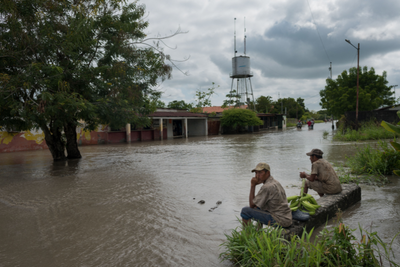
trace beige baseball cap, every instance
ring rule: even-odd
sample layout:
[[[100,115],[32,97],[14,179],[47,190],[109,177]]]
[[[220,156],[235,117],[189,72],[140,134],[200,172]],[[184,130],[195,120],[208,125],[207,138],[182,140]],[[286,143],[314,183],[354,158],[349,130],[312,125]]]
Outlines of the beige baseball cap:
[[[308,156],[314,155],[321,156],[323,155],[323,151],[319,149],[313,149],[309,152],[305,154]]]
[[[252,172],[266,170],[270,171],[270,166],[266,163],[260,163],[258,164],[257,164],[256,168],[252,170]]]

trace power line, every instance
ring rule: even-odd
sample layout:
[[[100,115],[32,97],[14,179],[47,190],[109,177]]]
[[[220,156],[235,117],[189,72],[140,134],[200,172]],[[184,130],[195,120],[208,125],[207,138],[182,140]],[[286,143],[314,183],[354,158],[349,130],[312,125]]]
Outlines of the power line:
[[[357,53],[356,53],[353,59],[350,67],[349,66],[349,70],[353,65],[353,63],[354,63],[357,56]]]
[[[305,100],[303,101],[308,100],[317,96],[320,96],[320,94],[318,94],[313,96],[303,99]]]
[[[315,22],[313,14],[311,10],[311,8],[308,0],[307,1],[308,5],[312,18],[314,25],[316,26],[316,30],[318,34],[320,41],[324,50],[329,61],[331,62],[331,61],[328,54],[322,41],[322,39],[318,30],[318,28]]]

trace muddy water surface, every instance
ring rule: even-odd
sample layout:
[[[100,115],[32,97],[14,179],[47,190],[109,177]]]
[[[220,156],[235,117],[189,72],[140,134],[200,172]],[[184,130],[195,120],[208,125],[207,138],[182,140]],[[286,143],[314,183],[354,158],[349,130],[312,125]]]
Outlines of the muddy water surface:
[[[298,177],[299,171],[309,171],[311,164],[305,153],[314,148],[323,149],[326,160],[339,164],[345,160],[345,155],[355,154],[355,146],[351,143],[331,142],[331,124],[317,124],[312,131],[291,129],[243,135],[214,136],[140,143],[80,147],[83,159],[53,163],[49,151],[33,151],[0,154],[0,266],[231,266],[230,262],[220,262],[218,256],[222,251],[219,245],[226,240],[224,234],[239,225],[237,218],[242,207],[247,205],[252,168],[259,162],[270,163],[272,175],[285,187],[288,196],[298,194],[301,181]],[[363,226],[374,225],[373,230],[386,240],[390,240],[400,229],[400,184],[398,179],[393,177],[391,185],[380,188],[362,185],[362,201],[344,213],[344,221],[355,229],[360,222]],[[399,260],[400,243],[398,238],[394,245]],[[324,130],[330,133],[327,139],[322,138]],[[197,203],[204,199],[203,205]]]

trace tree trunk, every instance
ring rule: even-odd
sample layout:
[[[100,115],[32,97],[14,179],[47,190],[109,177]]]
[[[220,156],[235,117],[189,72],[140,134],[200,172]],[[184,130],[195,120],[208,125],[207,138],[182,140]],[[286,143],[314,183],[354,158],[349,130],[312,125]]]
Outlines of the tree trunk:
[[[67,144],[66,142],[67,157],[68,159],[72,159],[81,158],[82,157],[78,148],[77,139],[76,126],[77,128],[76,123],[72,122],[68,122],[64,124],[64,131],[66,136]]]
[[[58,127],[53,126],[53,122],[52,124],[51,122],[49,128],[46,124],[42,124],[41,127],[45,135],[45,140],[48,147],[52,155],[54,161],[62,160],[66,159],[64,151],[65,149],[65,144],[62,138],[61,129]]]

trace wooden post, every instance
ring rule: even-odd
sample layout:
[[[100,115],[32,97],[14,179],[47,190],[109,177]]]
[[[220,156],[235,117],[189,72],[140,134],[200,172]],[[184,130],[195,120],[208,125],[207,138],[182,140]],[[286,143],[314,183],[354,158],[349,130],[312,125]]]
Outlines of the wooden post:
[[[127,123],[126,126],[126,141],[127,143],[131,143],[131,127],[130,123]]]
[[[160,140],[163,140],[163,119],[162,118],[158,119],[160,120],[159,127],[160,125]]]

